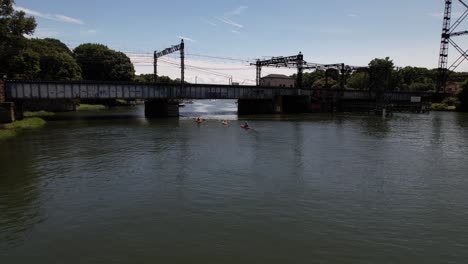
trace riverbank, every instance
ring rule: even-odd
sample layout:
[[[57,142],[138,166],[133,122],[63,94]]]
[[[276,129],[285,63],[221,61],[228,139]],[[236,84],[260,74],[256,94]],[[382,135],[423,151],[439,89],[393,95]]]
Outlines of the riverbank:
[[[76,110],[79,111],[91,111],[106,110],[107,108],[107,107],[103,105],[85,104],[82,104],[78,105]]]
[[[9,124],[0,125],[0,140],[6,139],[9,138],[16,136],[17,133],[23,130],[31,129],[35,129],[43,127],[46,123],[46,121],[41,118],[37,117],[34,117],[30,118],[26,118],[26,119]]]

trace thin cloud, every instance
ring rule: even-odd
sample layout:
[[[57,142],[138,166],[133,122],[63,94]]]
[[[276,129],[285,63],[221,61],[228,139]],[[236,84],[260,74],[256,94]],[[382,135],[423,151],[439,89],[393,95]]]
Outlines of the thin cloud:
[[[240,34],[240,32],[236,30],[231,30],[232,33],[236,34]]]
[[[180,36],[180,35],[175,37],[192,42],[197,42],[197,41],[191,38],[186,37],[184,36]]]
[[[88,29],[90,30],[81,30],[80,33],[81,36],[89,36],[96,35],[97,33],[97,31],[93,29]]]
[[[23,7],[14,5],[14,9],[18,11],[22,11],[29,15],[46,19],[61,22],[81,25],[85,24],[82,20],[63,15],[59,14],[46,14],[30,9]]]
[[[353,31],[347,29],[337,28],[322,28],[317,31],[320,33],[334,35],[349,35],[353,34]]]
[[[201,17],[201,21],[202,21],[212,26],[216,27],[218,25],[213,22],[209,20],[202,18]]]
[[[353,18],[358,18],[359,16],[359,15],[352,13],[351,13],[346,16]]]
[[[229,19],[225,18],[216,17],[216,19],[217,19],[222,22],[229,25],[240,28],[244,28],[244,26]]]
[[[40,28],[36,29],[32,37],[39,38],[54,38],[58,37],[62,35],[63,34],[59,32],[49,28]],[[29,37],[31,36],[27,36],[25,37]]]
[[[248,9],[248,6],[240,6],[231,11],[226,13],[225,16],[228,17],[233,16],[237,16],[241,14],[246,10]]]

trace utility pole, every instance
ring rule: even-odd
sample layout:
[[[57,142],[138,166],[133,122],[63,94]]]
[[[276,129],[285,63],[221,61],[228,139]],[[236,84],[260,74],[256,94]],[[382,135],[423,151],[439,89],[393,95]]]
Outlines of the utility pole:
[[[157,81],[157,54],[156,56],[157,52],[156,50],[154,53],[154,65],[153,80],[156,84]]]
[[[260,60],[257,60],[256,65],[256,86],[260,86],[261,78],[261,68],[262,68]]]
[[[302,89],[303,77],[303,70],[304,62],[303,55],[300,51],[297,57],[297,89]]]
[[[181,64],[181,85],[183,88],[184,84],[184,80],[185,62],[185,52],[184,48],[185,48],[184,40],[182,38],[180,46]]]

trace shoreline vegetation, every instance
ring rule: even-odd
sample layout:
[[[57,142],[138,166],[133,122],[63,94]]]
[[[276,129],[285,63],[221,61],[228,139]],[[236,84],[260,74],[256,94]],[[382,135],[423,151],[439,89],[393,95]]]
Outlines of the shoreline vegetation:
[[[441,103],[433,103],[431,106],[431,110],[434,111],[447,111],[454,112],[461,111],[460,107],[461,105],[459,98],[455,97],[447,97],[449,98],[445,98]]]
[[[0,140],[11,138],[15,136],[20,132],[25,130],[36,129],[43,127],[46,123],[46,121],[41,118],[37,117],[29,117],[22,120],[13,122],[14,123],[8,124],[0,125]]]
[[[104,105],[94,104],[81,104],[77,106],[76,111],[94,111],[105,110],[108,108]]]

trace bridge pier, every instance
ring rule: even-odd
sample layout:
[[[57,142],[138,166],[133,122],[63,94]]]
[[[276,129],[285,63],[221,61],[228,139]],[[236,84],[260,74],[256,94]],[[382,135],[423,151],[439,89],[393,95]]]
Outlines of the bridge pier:
[[[154,118],[175,117],[179,117],[179,104],[177,101],[166,99],[153,99],[151,100],[147,100],[145,103],[145,116],[148,118]]]
[[[282,96],[282,113],[288,114],[299,113],[305,113],[309,111],[308,107],[311,101],[311,100],[310,96]]]
[[[266,114],[274,114],[275,112],[275,107],[274,100],[268,99],[239,99],[238,102],[238,115],[245,115]]]
[[[5,123],[11,123],[15,121],[15,120],[22,119],[22,111],[20,111],[21,115],[17,117],[15,116],[16,112],[16,104],[12,102],[6,102],[5,84],[5,80],[0,80],[0,124]]]

